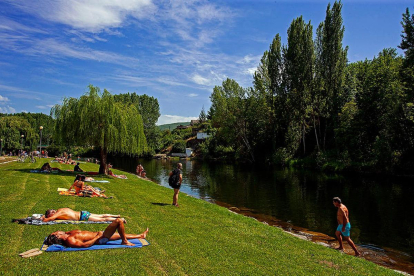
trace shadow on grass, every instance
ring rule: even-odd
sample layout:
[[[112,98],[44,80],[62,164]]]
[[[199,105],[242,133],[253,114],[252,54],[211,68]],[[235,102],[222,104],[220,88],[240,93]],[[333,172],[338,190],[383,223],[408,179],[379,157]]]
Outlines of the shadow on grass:
[[[150,204],[161,206],[167,206],[172,204],[164,203],[157,203],[153,202]]]
[[[16,171],[26,173],[42,174],[49,175],[50,175],[71,176],[76,177],[77,174],[81,174],[86,176],[87,177],[98,177],[102,178],[103,177],[108,179],[112,179],[112,177],[107,176],[109,175],[101,174],[92,174],[90,175],[86,173],[88,172],[77,172],[61,170],[60,171],[47,173],[48,172],[30,172],[33,170],[39,170],[37,169],[29,168],[27,169],[10,169],[10,171]]]

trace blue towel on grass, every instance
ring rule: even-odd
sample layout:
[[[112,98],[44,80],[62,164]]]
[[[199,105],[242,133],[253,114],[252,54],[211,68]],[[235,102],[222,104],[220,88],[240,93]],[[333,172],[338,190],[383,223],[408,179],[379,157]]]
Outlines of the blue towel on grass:
[[[131,240],[127,240],[129,241],[134,244],[136,244],[134,246],[130,246],[124,245],[121,244],[122,240],[108,241],[107,244],[103,245],[94,245],[90,247],[84,248],[78,248],[66,247],[62,245],[59,245],[55,244],[47,247],[46,252],[50,252],[69,251],[75,251],[96,250],[105,249],[126,248],[140,248],[149,244],[145,239],[141,239],[142,241],[141,243],[140,239],[133,239]],[[42,246],[42,250],[44,249],[43,244]]]

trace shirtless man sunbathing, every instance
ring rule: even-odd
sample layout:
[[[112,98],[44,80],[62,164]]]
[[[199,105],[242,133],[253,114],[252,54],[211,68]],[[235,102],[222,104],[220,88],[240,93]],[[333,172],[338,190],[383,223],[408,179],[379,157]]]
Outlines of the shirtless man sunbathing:
[[[89,247],[93,245],[102,245],[107,243],[108,241],[121,239],[123,245],[133,246],[134,244],[128,241],[128,239],[134,239],[145,238],[149,231],[148,227],[142,234],[134,235],[136,234],[126,234],[125,232],[124,223],[122,219],[118,218],[109,225],[104,231],[94,232],[77,230],[73,230],[68,232],[61,231],[57,231],[50,234],[47,238],[45,242],[46,245],[59,244],[64,245],[70,247],[80,248],[84,248]]]
[[[113,221],[120,217],[120,215],[104,214],[93,214],[87,211],[75,211],[69,208],[61,208],[56,211],[52,209],[47,210],[44,216],[41,217],[42,221],[46,222],[50,221],[59,220],[66,220],[87,221],[93,221],[98,222],[109,221]],[[122,218],[123,222],[126,223],[125,219]]]

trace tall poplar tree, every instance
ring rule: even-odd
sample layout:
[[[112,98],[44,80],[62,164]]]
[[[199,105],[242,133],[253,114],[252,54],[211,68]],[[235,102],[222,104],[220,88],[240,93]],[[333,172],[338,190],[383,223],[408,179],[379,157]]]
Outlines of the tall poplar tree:
[[[316,76],[319,85],[317,93],[314,96],[315,109],[317,109],[323,118],[325,123],[324,125],[323,144],[325,147],[327,138],[330,139],[335,137],[326,137],[334,134],[333,130],[338,125],[338,114],[345,103],[341,100],[344,78],[344,74],[347,61],[347,53],[348,47],[343,48],[342,42],[345,30],[343,25],[343,21],[341,13],[342,7],[341,1],[335,1],[332,7],[328,3],[326,14],[325,21],[320,24],[317,30],[316,46]]]
[[[306,153],[306,142],[307,121],[309,110],[310,100],[310,96],[313,84],[314,66],[314,47],[312,35],[312,26],[310,22],[306,24],[301,16],[291,22],[288,32],[288,45],[283,50],[283,54],[285,69],[285,86],[288,93],[288,106],[291,120],[290,121],[287,136],[288,143],[293,151],[295,152],[301,142],[303,146],[303,153]]]
[[[147,144],[143,129],[143,121],[135,105],[128,105],[115,101],[113,96],[105,89],[102,94],[99,88],[89,85],[89,92],[78,98],[64,98],[62,105],[56,105],[51,109],[51,114],[55,120],[56,139],[66,145],[72,146],[74,145],[99,148],[101,159],[99,173],[104,174],[108,174],[107,159],[107,153],[141,154],[146,151]]]

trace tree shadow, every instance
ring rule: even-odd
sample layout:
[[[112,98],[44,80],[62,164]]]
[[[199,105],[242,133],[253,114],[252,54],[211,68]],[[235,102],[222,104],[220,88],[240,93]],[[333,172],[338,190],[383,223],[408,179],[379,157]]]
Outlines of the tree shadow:
[[[44,172],[40,172],[40,169],[26,168],[24,169],[10,169],[10,171],[16,171],[24,173],[32,173],[48,175],[70,176],[72,176],[75,178],[77,174],[85,175],[87,177],[97,177],[102,178],[113,179],[109,176],[104,174],[89,174],[86,172],[78,172],[59,170],[61,171]]]

